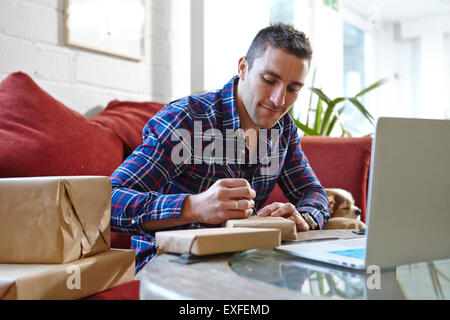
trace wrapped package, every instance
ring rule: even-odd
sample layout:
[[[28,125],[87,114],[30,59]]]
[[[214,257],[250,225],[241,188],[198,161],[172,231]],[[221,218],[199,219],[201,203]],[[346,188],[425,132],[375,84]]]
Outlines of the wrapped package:
[[[281,244],[281,235],[280,230],[276,229],[250,228],[207,228],[203,229],[197,229],[166,231],[161,231],[155,233],[157,247],[159,252],[180,253],[191,253],[199,256],[213,254],[225,253],[241,251],[252,249],[274,248]]]
[[[275,228],[281,230],[281,241],[292,241],[297,240],[297,232],[295,223],[291,220],[281,217],[264,217],[252,216],[245,219],[231,219],[226,222],[225,226],[233,228],[239,227],[256,228]]]
[[[0,263],[65,263],[102,252],[110,248],[111,185],[109,177],[91,176],[74,176],[72,177],[52,177],[10,178],[0,179]]]
[[[30,300],[59,299],[63,300],[76,299],[80,299],[91,295],[134,280],[135,272],[135,252],[132,250],[125,250],[113,249],[88,257],[77,260],[64,264],[0,264],[0,299],[9,300]]]

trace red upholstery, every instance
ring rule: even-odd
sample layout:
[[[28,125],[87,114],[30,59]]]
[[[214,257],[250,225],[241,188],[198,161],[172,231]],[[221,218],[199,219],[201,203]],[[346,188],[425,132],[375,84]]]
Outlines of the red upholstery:
[[[122,233],[114,232],[111,231],[110,237],[111,245],[112,248],[127,249],[129,249],[131,245],[131,237],[127,234]]]
[[[351,192],[355,200],[355,204],[360,207],[362,211],[361,220],[365,223],[366,215],[367,191],[372,141],[372,137],[356,138],[313,137],[302,137],[302,147],[309,160],[311,166],[315,172],[323,186],[327,188],[341,188]],[[268,200],[267,204],[275,201],[286,202],[287,201],[280,188],[277,185]]]
[[[139,298],[140,280],[135,280],[112,288],[85,298],[83,300],[138,300]]]
[[[158,103],[148,102],[138,102],[118,101],[116,100],[109,103],[107,107],[98,115],[92,118],[92,121],[100,124],[105,127],[110,129],[119,137],[123,144],[125,152],[124,157],[125,157],[132,153],[136,147],[142,144],[142,131],[145,125],[151,117],[157,113],[164,105]]]
[[[26,74],[18,72],[10,75],[0,84],[0,177],[56,176],[61,175],[109,175],[123,162],[123,149],[121,141],[117,138],[113,131],[87,119],[78,113],[68,108],[45,92]]]

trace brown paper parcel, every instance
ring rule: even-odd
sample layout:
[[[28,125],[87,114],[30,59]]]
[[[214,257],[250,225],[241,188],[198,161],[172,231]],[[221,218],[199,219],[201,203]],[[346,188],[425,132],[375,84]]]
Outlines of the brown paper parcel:
[[[295,222],[282,217],[263,217],[253,216],[246,219],[231,219],[226,222],[225,227],[230,227],[234,228],[238,227],[259,228],[275,228],[281,230],[281,241],[290,241],[297,240],[297,232]]]
[[[157,247],[160,252],[180,253],[191,253],[200,256],[204,255],[224,253],[242,251],[259,248],[273,248],[281,245],[281,233],[278,229],[234,228],[206,228],[204,229],[176,230],[174,231],[161,231],[155,233]]]
[[[112,249],[93,256],[74,261],[66,264],[0,264],[0,299],[10,300],[14,299],[23,300],[33,300],[56,299],[66,300],[83,298],[133,280],[135,276],[135,254],[133,250],[126,250]]]
[[[50,177],[12,178],[0,179],[0,263],[65,263],[110,249],[110,232],[111,186],[109,177],[90,176]]]

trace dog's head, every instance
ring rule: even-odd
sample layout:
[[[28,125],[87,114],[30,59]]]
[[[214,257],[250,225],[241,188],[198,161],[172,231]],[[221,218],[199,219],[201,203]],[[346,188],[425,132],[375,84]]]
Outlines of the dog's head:
[[[360,221],[361,209],[355,206],[353,197],[350,192],[346,191],[346,190],[334,188],[335,189],[325,189],[327,193],[330,211],[330,218],[335,218],[339,217],[355,219]]]

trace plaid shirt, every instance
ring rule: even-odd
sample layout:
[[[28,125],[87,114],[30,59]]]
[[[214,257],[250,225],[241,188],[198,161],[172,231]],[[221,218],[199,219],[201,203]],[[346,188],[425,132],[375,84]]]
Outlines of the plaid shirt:
[[[194,127],[201,125],[201,132],[205,132],[209,129],[219,130],[225,138],[228,131],[239,131],[240,123],[235,101],[234,88],[238,80],[237,75],[226,84],[222,90],[198,95],[189,96],[169,104],[149,120],[143,130],[143,144],[136,149],[111,176],[112,188],[111,229],[115,231],[132,234],[132,248],[136,250],[136,273],[156,254],[155,233],[142,230],[142,224],[150,220],[180,217],[180,213],[184,199],[189,195],[206,191],[214,182],[227,176],[220,163],[199,158],[211,142],[195,144]],[[248,150],[245,146],[236,150],[245,150],[245,161],[231,161],[227,158],[222,160],[227,162],[236,177],[247,179],[256,192],[255,205],[257,210],[262,208],[277,182],[289,201],[294,204],[299,212],[309,213],[321,229],[329,217],[327,196],[301,149],[297,128],[287,113],[272,127],[279,130],[279,140],[272,142],[270,130],[266,141],[268,155],[274,149],[279,162],[276,172],[270,175],[261,171],[270,165],[258,158],[258,162],[249,161]],[[181,140],[173,139],[173,133],[177,131],[188,132],[191,136],[192,146],[188,161],[173,161],[172,151]],[[217,226],[194,223],[187,225],[179,226],[170,229],[187,229]],[[273,143],[277,143],[277,149],[274,148]]]

